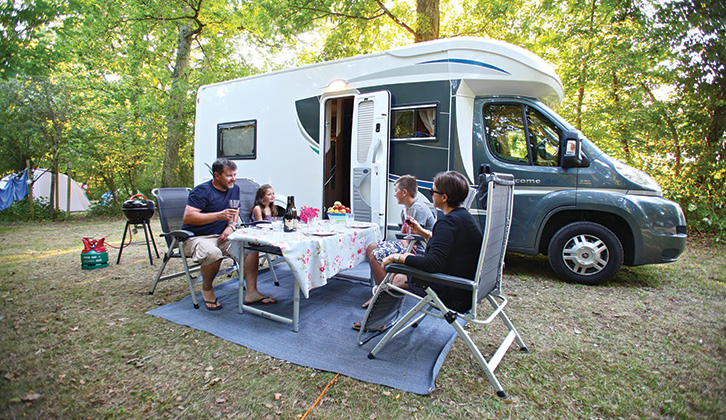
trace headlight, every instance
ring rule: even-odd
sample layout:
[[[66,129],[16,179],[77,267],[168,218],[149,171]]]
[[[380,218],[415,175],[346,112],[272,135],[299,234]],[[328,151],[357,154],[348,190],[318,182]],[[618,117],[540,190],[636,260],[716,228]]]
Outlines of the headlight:
[[[616,161],[614,165],[615,170],[622,176],[632,182],[646,189],[654,191],[660,196],[662,196],[662,190],[656,181],[650,176],[644,172]]]

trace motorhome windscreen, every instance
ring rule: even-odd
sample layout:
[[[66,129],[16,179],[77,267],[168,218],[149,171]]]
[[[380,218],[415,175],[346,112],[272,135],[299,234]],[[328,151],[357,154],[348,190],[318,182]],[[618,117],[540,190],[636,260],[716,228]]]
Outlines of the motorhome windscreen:
[[[436,136],[436,105],[423,105],[421,106],[413,106],[392,108],[391,112],[392,116],[391,121],[391,140],[435,140]]]
[[[222,157],[234,159],[256,159],[256,121],[247,121],[218,124],[218,131],[217,158]]]

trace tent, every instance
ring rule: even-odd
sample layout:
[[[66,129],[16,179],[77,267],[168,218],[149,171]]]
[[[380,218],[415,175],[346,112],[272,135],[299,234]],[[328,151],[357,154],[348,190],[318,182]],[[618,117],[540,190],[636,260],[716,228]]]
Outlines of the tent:
[[[50,195],[52,172],[47,169],[33,169],[33,177],[34,181],[33,188],[33,198],[45,199],[46,203],[50,201]],[[71,191],[70,212],[77,212],[85,211],[90,207],[90,203],[83,188],[75,181],[71,178]],[[58,174],[59,210],[63,211],[67,211],[68,181],[68,177],[64,174]],[[4,185],[10,177],[5,177],[0,184]]]

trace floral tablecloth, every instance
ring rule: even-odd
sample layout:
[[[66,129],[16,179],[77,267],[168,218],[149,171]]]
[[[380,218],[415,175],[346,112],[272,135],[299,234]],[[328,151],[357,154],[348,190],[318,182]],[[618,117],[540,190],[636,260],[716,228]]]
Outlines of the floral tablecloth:
[[[378,225],[358,222],[349,227],[342,223],[332,223],[328,222],[312,226],[300,227],[297,232],[288,233],[273,230],[269,227],[247,227],[236,230],[229,238],[231,242],[230,253],[238,256],[243,242],[279,247],[284,258],[290,267],[305,297],[309,298],[309,290],[326,285],[327,280],[339,272],[353,267],[364,261],[366,247],[371,243],[379,240]]]

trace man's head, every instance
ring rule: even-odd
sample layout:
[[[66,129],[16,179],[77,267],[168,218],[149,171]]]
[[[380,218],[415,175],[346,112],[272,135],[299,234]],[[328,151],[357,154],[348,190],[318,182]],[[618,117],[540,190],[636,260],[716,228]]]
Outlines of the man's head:
[[[410,175],[404,175],[394,182],[394,194],[399,204],[410,206],[413,202],[416,196],[418,190],[416,178]]]
[[[212,164],[213,178],[213,184],[218,190],[225,191],[233,187],[236,180],[236,171],[237,167],[235,163],[225,158],[219,158]]]

